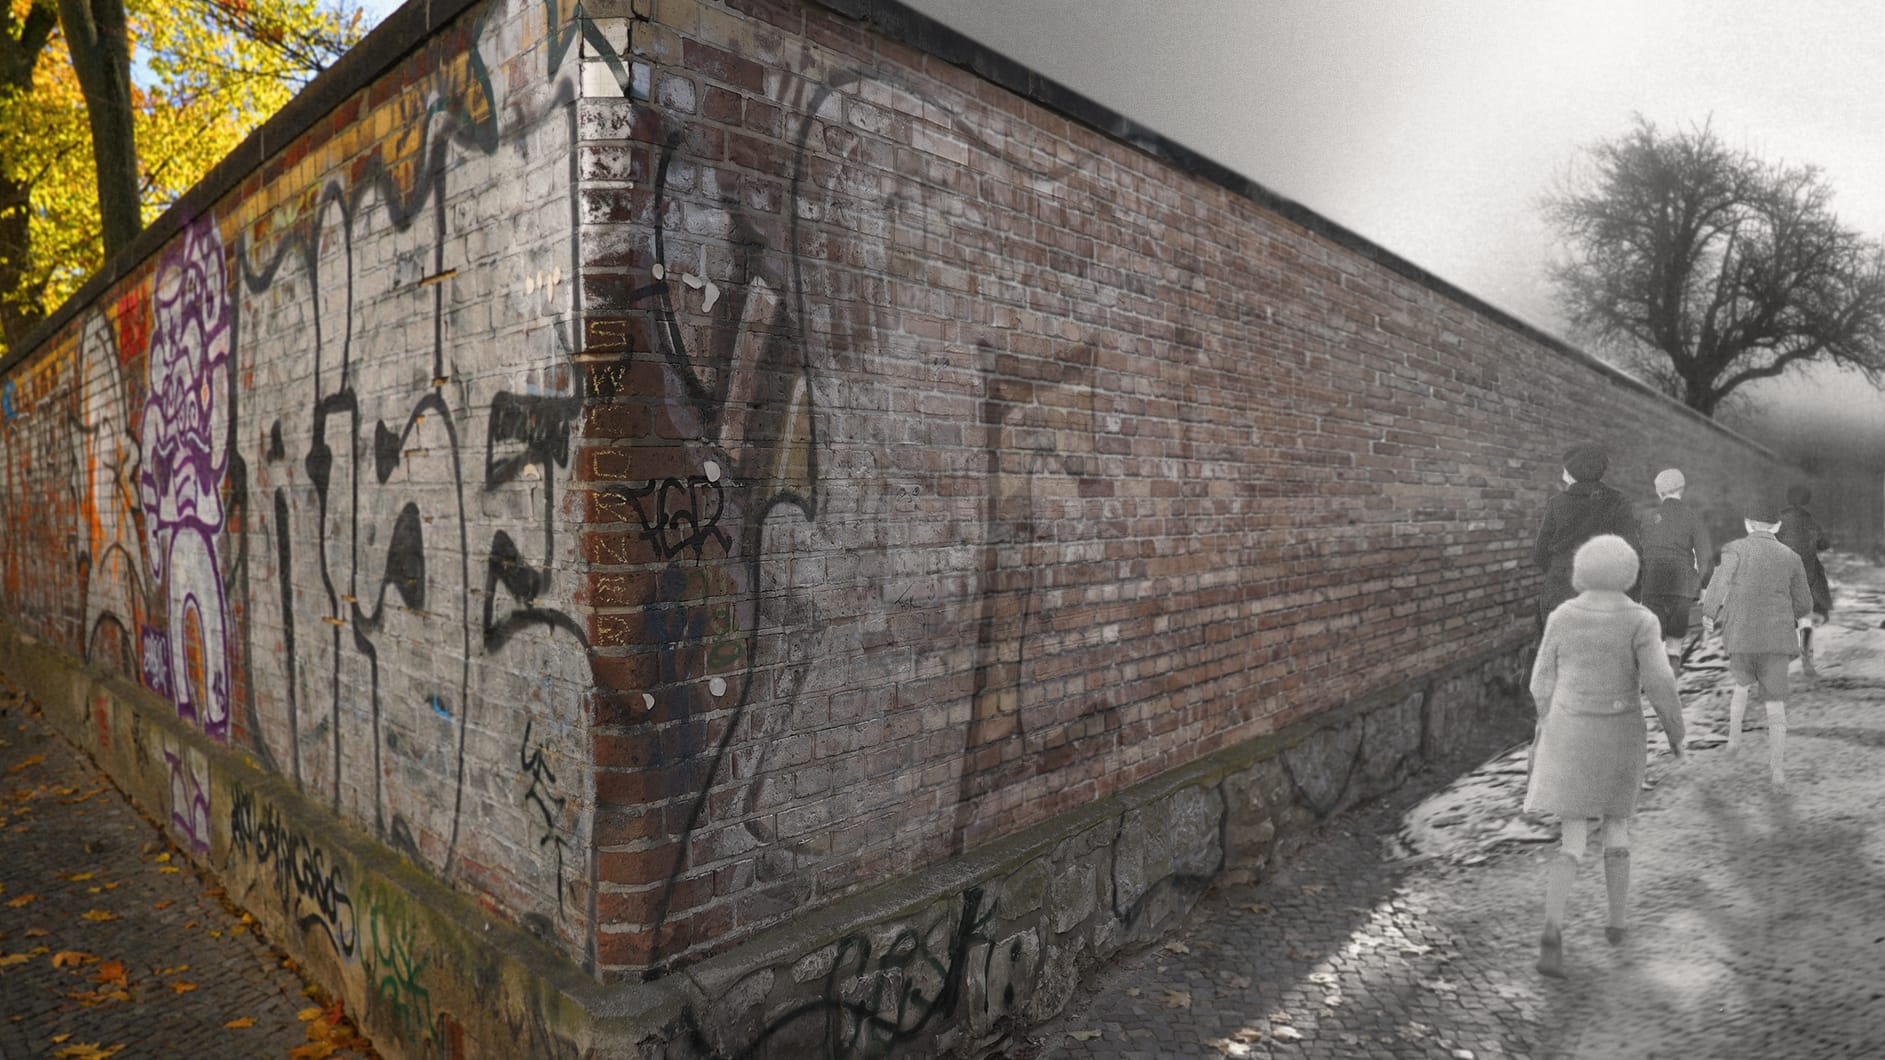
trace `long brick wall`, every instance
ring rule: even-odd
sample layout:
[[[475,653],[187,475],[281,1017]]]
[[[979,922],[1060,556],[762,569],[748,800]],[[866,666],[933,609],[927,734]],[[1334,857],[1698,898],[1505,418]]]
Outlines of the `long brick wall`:
[[[1876,471],[1814,478],[1345,231],[887,2],[869,0],[611,0],[595,4],[411,4],[237,153],[0,366],[0,655],[100,762],[399,1055],[581,1055],[637,1046],[679,1056],[978,1051],[1065,1003],[1081,968],[1169,925],[1214,878],[1263,871],[1309,826],[1517,723],[1536,581],[1529,548],[1565,446],[1592,439],[1611,447],[1614,480],[1639,501],[1671,463],[1724,532],[1744,501],[1802,479],[1838,491]]]
[[[600,700],[596,761],[601,965],[633,972],[720,947],[876,881],[911,873],[1225,747],[1530,636],[1535,587],[1528,549],[1567,445],[1592,439],[1611,447],[1615,481],[1644,501],[1655,470],[1680,464],[1719,526],[1754,492],[1778,489],[1793,471],[1765,452],[1318,219],[1124,142],[935,55],[936,26],[910,31],[925,53],[831,9],[781,0],[659,0],[625,34],[653,69],[648,98],[588,104],[579,146],[586,357],[622,380],[592,418],[582,458]],[[918,24],[890,4],[858,4],[892,32]]]

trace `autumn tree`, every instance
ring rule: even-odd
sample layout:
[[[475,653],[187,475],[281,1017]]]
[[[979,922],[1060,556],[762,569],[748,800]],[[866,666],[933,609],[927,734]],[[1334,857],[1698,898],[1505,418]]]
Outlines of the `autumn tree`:
[[[1885,256],[1878,242],[1843,227],[1831,210],[1832,191],[1816,168],[1769,163],[1723,144],[1707,125],[1667,134],[1639,116],[1627,134],[1592,145],[1544,207],[1567,251],[1553,275],[1561,305],[1573,329],[1688,406],[1711,416],[1737,388],[1820,361],[1857,369],[1877,382],[1885,368]]]
[[[343,0],[210,0],[0,0],[0,150],[0,339],[10,345],[74,291],[108,254],[122,246],[364,33],[361,11]],[[113,103],[118,77],[107,69],[123,62],[125,103]],[[114,110],[129,121],[100,120],[100,110]],[[125,43],[122,52],[108,42],[114,32]]]

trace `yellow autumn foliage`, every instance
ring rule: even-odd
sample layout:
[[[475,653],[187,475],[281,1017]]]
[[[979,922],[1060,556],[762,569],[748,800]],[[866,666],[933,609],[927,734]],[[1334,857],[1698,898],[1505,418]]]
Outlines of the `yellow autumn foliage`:
[[[156,218],[324,67],[359,40],[366,30],[358,6],[346,0],[127,0],[143,222]],[[29,92],[12,92],[0,86],[0,179],[28,189],[30,241],[12,268],[0,267],[0,299],[35,317],[53,311],[102,264],[102,245],[90,134],[82,95],[63,39],[56,29],[37,60]],[[35,0],[0,0],[10,5],[16,25],[24,21]]]

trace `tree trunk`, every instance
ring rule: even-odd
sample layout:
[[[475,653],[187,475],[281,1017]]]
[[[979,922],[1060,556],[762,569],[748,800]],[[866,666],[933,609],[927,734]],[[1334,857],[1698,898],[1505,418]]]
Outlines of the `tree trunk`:
[[[0,176],[0,347],[12,348],[43,316],[36,293],[21,290],[31,258],[30,186]],[[0,90],[25,93],[31,90],[34,72],[58,18],[50,0],[36,0],[17,23],[10,5],[0,16]]]
[[[1720,398],[1714,391],[1711,378],[1696,378],[1685,375],[1681,377],[1681,399],[1685,405],[1711,418]]]
[[[85,95],[95,163],[104,250],[107,257],[128,246],[141,229],[141,202],[135,141],[124,0],[58,0],[60,17],[77,78]]]
[[[29,202],[30,190],[28,186],[0,177],[0,346],[11,349],[44,315],[35,292],[23,290],[26,272],[31,255],[31,240]]]

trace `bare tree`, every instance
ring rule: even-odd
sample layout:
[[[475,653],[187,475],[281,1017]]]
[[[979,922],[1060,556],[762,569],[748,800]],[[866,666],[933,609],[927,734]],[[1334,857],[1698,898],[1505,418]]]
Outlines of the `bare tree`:
[[[1569,258],[1553,270],[1561,306],[1578,334],[1613,352],[1672,396],[1711,417],[1737,387],[1819,360],[1859,369],[1876,383],[1885,373],[1885,253],[1877,242],[1843,227],[1830,209],[1832,192],[1816,168],[1771,164],[1725,146],[1706,125],[1666,135],[1639,115],[1628,134],[1587,147],[1584,162],[1545,203],[1546,215],[1563,238]]]

